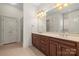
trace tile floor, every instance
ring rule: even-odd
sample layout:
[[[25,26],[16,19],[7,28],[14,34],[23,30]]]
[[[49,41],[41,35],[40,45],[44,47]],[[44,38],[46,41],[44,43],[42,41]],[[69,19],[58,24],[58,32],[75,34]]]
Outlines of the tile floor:
[[[22,48],[22,45],[21,45],[17,43],[11,43],[13,44],[9,44],[0,46],[0,56],[44,56],[44,54],[39,51],[39,50],[32,46],[27,48]]]

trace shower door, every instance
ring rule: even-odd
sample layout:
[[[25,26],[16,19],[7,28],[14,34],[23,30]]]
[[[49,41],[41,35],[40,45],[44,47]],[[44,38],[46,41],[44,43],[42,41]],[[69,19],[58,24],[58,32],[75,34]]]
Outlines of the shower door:
[[[5,44],[15,42],[17,42],[19,38],[18,39],[19,35],[19,30],[18,19],[10,17],[3,17],[3,43]]]

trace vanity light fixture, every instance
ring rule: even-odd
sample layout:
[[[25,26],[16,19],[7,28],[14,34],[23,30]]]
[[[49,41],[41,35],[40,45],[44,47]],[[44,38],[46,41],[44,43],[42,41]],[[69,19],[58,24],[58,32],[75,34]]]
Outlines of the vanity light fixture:
[[[63,4],[60,3],[56,4],[56,7],[58,7],[62,5]]]
[[[60,10],[62,10],[64,8],[61,6],[57,8]]]
[[[43,10],[41,10],[36,13],[38,18],[41,18],[45,16],[46,14],[47,13]]]
[[[61,10],[65,8],[66,6],[67,8],[69,4],[67,3],[60,3],[56,4],[56,7],[54,8],[58,8],[56,9]]]

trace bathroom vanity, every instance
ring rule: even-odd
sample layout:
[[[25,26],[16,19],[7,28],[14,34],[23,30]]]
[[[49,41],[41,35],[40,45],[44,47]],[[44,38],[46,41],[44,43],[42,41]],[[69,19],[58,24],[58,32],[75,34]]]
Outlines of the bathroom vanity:
[[[78,37],[66,36],[68,37],[57,34],[53,33],[54,34],[50,33],[52,34],[48,33],[32,33],[32,42],[33,46],[34,46],[38,49],[43,53],[48,56],[78,56],[79,54],[79,38]]]
[[[69,7],[61,10],[56,9],[52,9],[46,12],[46,14],[45,18],[42,18],[38,19],[37,32],[38,33],[32,33],[32,40],[33,46],[34,46],[46,55],[49,56],[79,56],[79,4],[75,4],[73,5],[69,5]],[[40,32],[42,33],[39,33]]]

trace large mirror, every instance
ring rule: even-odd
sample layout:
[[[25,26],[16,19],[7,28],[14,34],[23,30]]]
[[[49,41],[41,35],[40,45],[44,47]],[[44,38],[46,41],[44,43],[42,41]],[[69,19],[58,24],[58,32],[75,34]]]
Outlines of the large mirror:
[[[72,4],[66,8],[64,8],[61,10],[55,9],[49,10],[46,14],[46,32],[57,32],[66,33],[79,34],[79,4],[78,3],[74,3]]]

